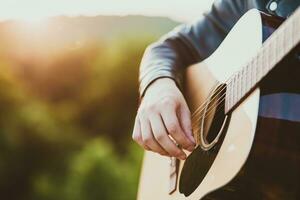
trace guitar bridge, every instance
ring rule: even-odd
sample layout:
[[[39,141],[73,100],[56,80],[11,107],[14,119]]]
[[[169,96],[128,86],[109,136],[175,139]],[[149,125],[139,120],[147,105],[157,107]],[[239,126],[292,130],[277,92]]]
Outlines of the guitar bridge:
[[[170,160],[170,168],[169,185],[169,195],[170,195],[176,191],[178,179],[179,165],[179,160],[177,158],[173,157],[171,157]]]

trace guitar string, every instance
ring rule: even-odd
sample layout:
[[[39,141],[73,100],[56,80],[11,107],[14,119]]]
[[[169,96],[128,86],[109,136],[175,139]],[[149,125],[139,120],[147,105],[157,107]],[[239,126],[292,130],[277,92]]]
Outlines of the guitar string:
[[[196,133],[200,130],[195,128],[199,127],[198,123],[199,124],[202,118],[204,121],[207,115],[208,117],[214,110],[214,108],[218,108],[215,111],[216,115],[215,113],[215,117],[217,114],[219,115],[221,114],[218,114],[221,110],[220,109],[222,108],[217,107],[226,99],[222,97],[226,96],[225,95],[225,93],[224,93],[221,98],[220,98],[216,101],[218,102],[217,105],[211,105],[211,106],[209,105],[207,109],[208,109],[206,113],[205,113],[199,117],[193,117],[192,120],[192,129],[193,135],[195,138],[195,139],[198,137],[195,137]]]
[[[206,105],[207,105],[213,101],[214,101],[216,97],[218,97],[220,93],[224,91],[227,87],[225,87],[227,85],[228,85],[234,81],[235,81],[235,78],[232,77],[236,76],[235,77],[239,74],[242,76],[244,74],[240,73],[251,64],[253,66],[255,66],[250,63],[254,63],[254,61],[258,58],[254,57],[256,59],[251,60],[247,65],[240,70],[235,73],[228,78],[224,83],[224,87],[220,87],[221,88],[223,88],[217,92],[214,93],[208,97],[202,105],[198,107],[196,111],[193,113],[192,117],[199,117],[199,116],[203,111],[204,110]],[[226,92],[216,101],[219,101],[226,97]],[[216,96],[212,98],[212,99],[210,98],[214,95]],[[241,91],[241,87],[239,91],[240,93]],[[255,72],[257,71],[255,67]],[[203,114],[200,118],[204,116]],[[242,79],[238,80],[241,81],[242,81]],[[249,74],[248,71],[247,74]],[[250,74],[252,74],[251,71]],[[237,88],[236,88],[237,90],[239,89]]]
[[[273,43],[271,42],[274,41],[276,42],[280,36],[280,34],[279,33],[282,28],[280,29],[279,27],[279,30],[275,31],[278,33],[273,35],[275,36],[273,37],[269,37],[264,43],[263,47],[262,47],[260,52],[262,52],[259,54],[263,54],[265,47],[268,46],[269,43]],[[226,80],[225,83],[227,83],[227,85],[232,82],[233,82],[232,77],[236,75],[246,68],[244,66],[241,71],[240,69],[239,71],[235,73]],[[258,58],[256,57],[260,55],[258,54],[252,58],[248,63],[246,66],[246,67],[250,64],[256,62],[256,61]],[[209,103],[208,100],[209,102],[209,97],[208,97],[205,102],[201,105],[203,111],[203,105],[205,105]],[[200,113],[202,112],[196,112],[198,113],[193,113],[193,115],[197,115],[195,114]],[[255,66],[255,70],[257,71],[256,68]],[[200,109],[198,107],[198,109],[196,111]]]
[[[207,118],[204,116],[207,116],[211,114],[213,112],[214,108],[218,108],[214,111],[217,113],[221,108],[217,107],[226,99],[224,98],[220,98],[219,100],[218,98],[218,103],[216,105],[209,107],[208,106],[208,111],[199,117],[195,118],[197,119],[193,118],[192,119],[192,127],[194,128],[195,123],[199,123],[202,118],[206,119],[204,118]],[[224,93],[222,96],[224,97]]]
[[[216,100],[217,104],[209,105],[208,105],[206,109],[208,110],[204,113],[209,114],[210,113],[212,109],[216,108],[219,104],[219,102],[220,102],[224,101],[226,93],[225,95],[225,93],[221,95],[220,98]],[[199,117],[199,115],[197,116],[192,117],[192,119],[200,118]],[[202,117],[205,115],[200,115],[200,117]]]
[[[203,109],[206,104],[210,102],[208,101],[213,97],[211,96],[215,95],[215,93],[211,93],[201,105],[199,105],[197,109],[193,112],[192,117],[196,115],[197,114],[199,113],[197,112],[202,112],[198,110]],[[211,88],[215,88],[219,85],[218,82]],[[220,88],[217,88],[217,90],[220,90]],[[219,94],[219,91],[218,92]]]
[[[215,116],[216,117],[220,115],[219,113],[220,109],[218,107],[224,100],[226,96],[226,92],[216,101],[220,102],[215,106],[212,106],[208,111],[199,117],[195,115],[200,115],[205,107],[204,105],[209,105],[209,103],[223,91],[226,87],[223,87],[221,91],[220,89],[217,93],[215,92],[207,98],[203,104],[197,108],[197,109],[193,114],[192,121],[193,127],[192,125],[193,130],[195,127],[195,123],[199,123],[202,117],[203,119],[203,116],[205,120],[205,115],[207,115],[211,113],[213,109],[217,107]],[[232,76],[236,75],[243,70],[245,69],[243,67],[242,70],[241,70],[234,74],[224,82],[228,85],[229,85],[229,83],[233,82]],[[276,41],[276,39],[274,39],[279,37],[278,33],[275,37],[271,38],[269,38],[264,42],[268,44],[271,39]],[[257,56],[256,55],[254,60],[253,58],[246,67],[251,63],[255,61],[256,58],[257,60]],[[211,101],[210,99],[212,95],[216,95],[215,96]],[[193,119],[198,117],[198,119],[194,120]],[[264,50],[264,47],[261,49]],[[197,128],[197,132],[199,131]],[[263,53],[264,51],[263,50],[262,52]],[[266,46],[265,44],[264,46]],[[209,109],[209,106],[208,107]],[[199,111],[200,110],[202,111]]]
[[[216,116],[217,113],[221,111],[221,108],[217,106],[219,106],[223,103],[224,99],[222,99],[215,107],[211,107],[210,111],[201,117],[197,118],[198,119],[193,119],[193,128],[195,128],[200,121],[202,117],[203,119],[203,116],[205,120],[206,117],[204,116],[209,116],[209,115],[213,113],[211,112],[215,111],[216,114],[214,115]],[[216,110],[212,110],[215,108],[217,107],[217,108]]]
[[[215,112],[215,114],[214,119],[216,120],[220,118],[222,113],[221,111],[220,113],[221,109],[222,108],[217,108]],[[200,126],[196,124],[194,124],[193,129],[193,134],[195,135],[199,132],[200,128]],[[200,120],[201,119],[197,120],[199,124]],[[221,104],[221,103],[222,102],[218,103]],[[225,99],[221,100],[222,101]],[[204,118],[205,120],[205,117]]]
[[[218,107],[226,98],[226,93],[223,93],[217,100],[217,105],[212,106],[208,106],[207,111],[207,112],[203,114],[199,117],[199,115],[204,111],[202,110],[206,108],[205,107],[201,109],[201,112],[197,112],[197,117],[195,114],[192,118],[192,128],[194,129],[196,125],[194,124],[198,124],[202,118],[207,118],[204,116],[211,114],[214,108]],[[232,75],[227,81],[224,85],[228,85],[230,83],[234,81],[234,79],[232,79],[232,76],[234,76],[238,74],[241,70],[240,71]],[[212,100],[222,92],[223,91],[227,88],[225,86],[220,88],[222,88],[222,90],[218,91],[216,95]],[[219,112],[221,108],[217,108],[215,112],[215,117],[218,117],[216,116],[221,114]],[[211,103],[213,101],[207,102],[209,101],[209,97],[207,101],[206,102],[206,106],[207,104],[207,103]],[[193,132],[195,132],[199,131],[199,129],[195,129],[198,130]],[[242,69],[244,69],[243,67]]]
[[[235,73],[226,80],[225,83],[227,83],[227,85],[235,80],[231,77],[234,76],[240,73],[241,72],[251,64],[254,63],[258,62],[259,58],[260,55],[261,57],[264,53],[267,47],[271,45],[273,43],[277,43],[279,39],[283,39],[285,35],[285,31],[282,30],[287,29],[290,27],[290,29],[294,28],[292,19],[294,20],[298,18],[294,17],[298,14],[299,15],[300,12],[298,10],[298,13],[296,11],[293,15],[294,18],[291,19],[288,25],[288,22],[284,22],[273,35],[272,37],[267,38],[260,50],[260,53],[256,54],[248,63],[247,65],[237,72]],[[291,37],[292,38],[294,38],[293,33]],[[257,65],[255,68],[256,72],[257,70]],[[207,104],[207,101],[209,101],[209,97],[208,99],[205,104]],[[290,46],[296,46],[291,44]],[[293,31],[290,32],[294,33]],[[282,35],[283,33],[283,37]],[[276,44],[275,46],[277,46]],[[261,70],[263,70],[262,68]],[[300,11],[300,8],[299,9]],[[296,39],[295,40],[296,42]],[[259,71],[259,68],[258,69]]]
[[[216,105],[212,106],[208,106],[207,108],[207,112],[202,115],[201,116],[197,118],[197,116],[192,117],[192,127],[194,131],[193,131],[194,134],[199,131],[199,128],[195,130],[194,130],[195,128],[196,127],[200,127],[197,125],[203,117],[204,120],[206,117],[206,115],[210,115],[214,110],[212,109],[217,108],[215,111],[215,116],[213,117],[218,118],[219,118],[222,113],[223,112],[220,112],[222,107],[219,107],[220,103],[221,105],[225,99],[225,97],[226,93],[225,93],[221,95],[219,99],[218,97],[217,103],[218,102]],[[224,89],[224,86],[222,90],[224,90],[226,87]]]
[[[207,105],[213,101],[218,97],[219,97],[219,99],[216,100],[218,101],[225,96],[223,95],[220,97],[219,96],[226,88],[225,86],[229,84],[231,82],[226,83],[228,84],[224,84],[224,86],[222,86],[216,90],[220,90],[219,91],[210,95],[203,104],[200,105],[194,113],[193,112],[192,118],[194,117],[198,117],[203,111],[206,108],[206,104]],[[215,96],[212,98],[211,98],[214,94]]]
[[[209,103],[206,109],[207,109],[207,112],[203,114],[200,116],[199,115],[192,117],[192,123],[193,121],[196,122],[194,121],[198,122],[194,119],[205,117],[204,116],[211,113],[213,109],[217,107],[219,104],[220,103],[225,99],[225,95],[226,95],[225,93],[221,95],[220,98],[219,97],[216,101],[218,102],[217,105],[210,106],[210,105]],[[212,100],[210,103],[213,102]],[[202,110],[203,112],[203,109]]]
[[[222,88],[221,90],[216,93],[214,93],[212,94],[216,96],[214,97],[210,100],[211,99],[207,98],[208,99],[205,104],[205,105],[209,105],[213,100],[214,102],[216,97],[219,97],[216,101],[222,103],[222,100],[223,102],[225,98],[226,100],[226,92],[223,91],[226,90],[227,87],[226,86],[230,84],[230,83],[234,81],[232,78],[232,77],[237,75],[237,73],[234,74],[223,84],[224,86],[219,87]],[[192,118],[193,118],[199,117],[199,114],[201,114],[203,110],[204,108],[205,110],[205,106],[203,106],[200,112],[196,113],[198,114],[198,116],[194,115],[195,113],[193,114]],[[219,106],[219,104],[215,105],[217,106],[211,107],[211,109],[206,109],[209,110],[205,113],[208,113],[213,109],[218,106]],[[225,93],[221,95],[222,96],[218,96],[223,92]],[[204,116],[203,114],[201,117],[200,115],[200,118]],[[241,88],[240,91],[241,92],[242,92]]]
[[[220,114],[221,109],[220,111],[221,108],[218,108],[218,107],[226,98],[226,93],[224,93],[224,95],[223,93],[219,99],[217,99],[218,103],[216,105],[212,106],[208,106],[207,108],[207,112],[203,114],[199,117],[199,112],[197,116],[192,117],[192,127],[194,130],[196,126],[199,127],[197,124],[199,123],[202,118],[205,119],[206,117],[206,115],[210,115],[213,110],[213,109],[217,107],[217,108],[215,111],[215,117],[220,117],[221,112]],[[194,132],[198,132],[199,130],[199,128],[197,128]],[[224,88],[219,92],[217,93],[219,94],[221,94],[219,93],[226,88],[226,87]],[[200,113],[204,110],[202,108],[202,111]],[[217,94],[216,96],[218,96]]]
[[[235,76],[236,76],[237,73],[235,73],[232,75],[224,82],[224,87],[221,87],[216,90],[220,90],[217,92],[212,93],[209,97],[207,97],[203,104],[200,105],[192,115],[192,117],[196,117],[194,116],[201,114],[204,109],[205,109],[205,105],[208,105],[213,99],[214,101],[216,97],[218,97],[219,94],[225,90],[223,89],[227,89],[226,88],[225,86],[228,85],[234,81],[234,80],[231,79]],[[214,87],[214,88],[217,87],[218,84],[217,83]],[[211,98],[214,94],[215,96],[215,97]],[[219,97],[219,99],[217,101],[221,99]]]
[[[198,120],[193,120],[196,118],[202,113],[203,109],[205,109],[205,106],[210,103],[209,100],[210,99],[214,99],[223,91],[224,87],[220,87],[215,90],[218,92],[214,93],[210,94],[210,95],[204,103],[198,107],[196,111],[193,113],[192,117],[191,121],[192,119],[192,128],[193,136],[196,140],[197,142],[197,138],[195,137],[195,133],[199,131],[199,129],[196,130],[198,131],[195,131],[196,123],[199,123],[201,118],[200,116]],[[213,88],[214,88],[218,87],[218,83],[216,83]],[[212,98],[212,97],[214,94],[215,96]],[[209,108],[209,106],[207,107]],[[196,116],[197,114],[198,116]]]

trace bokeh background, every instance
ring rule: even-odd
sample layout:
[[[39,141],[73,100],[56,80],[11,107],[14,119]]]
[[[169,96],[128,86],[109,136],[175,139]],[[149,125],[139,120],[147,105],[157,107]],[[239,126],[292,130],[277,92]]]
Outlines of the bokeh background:
[[[20,1],[14,0],[0,0],[0,151],[0,199],[9,200],[134,200],[136,195],[143,151],[131,141],[131,133],[138,102],[138,67],[145,47],[182,22],[191,21],[200,16],[211,4],[210,0],[202,1],[158,1],[148,2],[129,0],[92,1],[48,0],[41,1],[29,0]]]

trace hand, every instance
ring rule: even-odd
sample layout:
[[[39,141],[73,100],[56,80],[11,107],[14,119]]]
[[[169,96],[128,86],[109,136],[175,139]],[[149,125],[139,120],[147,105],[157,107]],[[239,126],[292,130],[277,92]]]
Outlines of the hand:
[[[192,135],[191,121],[191,117],[189,109],[183,96],[173,80],[169,78],[161,78],[152,83],[147,90],[140,105],[136,118],[132,137],[137,143],[145,149],[158,153],[162,155],[176,157],[183,160],[186,159],[186,155],[177,145],[177,144],[191,152],[195,146],[195,141]]]

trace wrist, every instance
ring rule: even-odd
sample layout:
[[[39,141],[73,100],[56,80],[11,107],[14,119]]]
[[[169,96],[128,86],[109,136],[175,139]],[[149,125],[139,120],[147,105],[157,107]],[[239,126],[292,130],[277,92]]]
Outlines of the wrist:
[[[157,91],[161,91],[165,89],[163,88],[167,88],[169,90],[171,88],[177,87],[176,84],[176,82],[171,78],[165,77],[161,77],[163,78],[159,78],[154,81],[150,84],[145,92],[145,93],[144,97],[147,93],[152,93],[154,90],[154,92]]]
[[[154,81],[148,86],[148,91],[151,88],[157,87],[161,87],[166,85],[170,86],[169,85],[177,86],[176,85],[175,81],[171,78],[167,77],[161,77],[163,78],[159,78]]]

